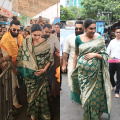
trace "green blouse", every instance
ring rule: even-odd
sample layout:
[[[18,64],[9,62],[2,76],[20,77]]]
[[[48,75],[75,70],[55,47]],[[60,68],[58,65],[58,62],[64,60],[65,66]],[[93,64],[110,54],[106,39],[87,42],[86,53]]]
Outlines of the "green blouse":
[[[75,40],[75,52],[78,53],[79,53],[79,46],[85,42],[82,42],[79,35],[78,35]],[[103,36],[98,36],[98,38],[101,38]]]

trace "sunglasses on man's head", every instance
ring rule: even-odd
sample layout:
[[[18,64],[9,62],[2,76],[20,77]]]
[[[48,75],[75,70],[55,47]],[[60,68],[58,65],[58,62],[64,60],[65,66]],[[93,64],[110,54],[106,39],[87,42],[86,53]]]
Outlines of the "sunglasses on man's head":
[[[15,31],[20,32],[20,29],[16,29],[15,28],[11,29],[15,32]]]
[[[78,28],[76,26],[75,30],[77,31],[80,30],[84,30],[82,28]]]

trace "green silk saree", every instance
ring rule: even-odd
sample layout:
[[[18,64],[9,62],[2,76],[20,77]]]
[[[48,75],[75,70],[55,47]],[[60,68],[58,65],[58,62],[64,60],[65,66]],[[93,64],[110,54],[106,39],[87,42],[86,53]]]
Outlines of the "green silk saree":
[[[108,113],[108,117],[110,118],[111,104],[111,98],[110,85],[110,81],[108,69],[108,65],[107,60],[108,56],[105,49],[105,43],[103,38],[99,38],[95,39],[85,43],[82,43],[79,47],[79,52],[77,60],[77,65],[73,72],[71,76],[72,78],[71,99],[83,105],[83,120],[99,120],[103,112]],[[93,58],[89,60],[88,61],[84,59],[84,55],[90,53],[98,53],[102,55],[102,60],[96,59],[98,58]]]
[[[43,73],[40,77],[34,75],[35,70],[42,69],[46,66],[47,63],[51,62],[50,46],[48,40],[46,40],[38,45],[34,47],[33,47],[32,43],[32,39],[30,35],[28,39],[27,37],[23,42],[18,52],[17,61],[17,66],[19,73],[23,76],[25,84],[27,88],[27,95],[28,107],[27,112],[29,116],[32,115],[35,120],[39,119],[44,120],[51,120],[49,108],[48,101],[49,95],[50,97],[50,92],[47,79],[47,72]]]

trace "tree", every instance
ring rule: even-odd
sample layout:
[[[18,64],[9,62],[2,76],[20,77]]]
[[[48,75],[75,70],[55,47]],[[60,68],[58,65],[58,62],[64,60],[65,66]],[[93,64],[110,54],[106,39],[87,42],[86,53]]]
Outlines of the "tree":
[[[97,20],[97,15],[98,11],[101,12],[101,11],[108,12],[112,12],[113,16],[112,17],[112,21],[116,21],[120,18],[120,14],[119,10],[120,12],[120,7],[119,0],[85,0],[81,2],[81,4],[83,7],[81,11],[82,12],[81,17],[86,18],[92,18],[96,20]],[[106,19],[108,18],[103,17],[99,18],[102,19],[102,18]]]
[[[80,15],[80,9],[75,6],[71,6],[73,7],[70,7],[70,9],[72,12],[74,16],[75,21]]]
[[[74,16],[72,12],[69,8],[70,7],[65,7],[65,8],[62,6],[60,6],[60,20],[74,20]]]

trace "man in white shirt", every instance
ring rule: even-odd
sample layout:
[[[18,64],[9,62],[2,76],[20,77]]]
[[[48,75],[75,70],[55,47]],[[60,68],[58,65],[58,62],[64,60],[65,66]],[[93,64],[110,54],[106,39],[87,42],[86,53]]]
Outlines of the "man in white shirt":
[[[71,86],[71,79],[70,75],[72,71],[73,63],[73,59],[75,52],[75,40],[77,35],[83,34],[83,22],[79,20],[78,19],[75,23],[75,33],[67,37],[67,39],[66,39],[63,51],[63,62],[62,71],[65,72],[66,72],[66,68],[67,64],[66,66],[67,58],[67,57],[69,53],[68,67],[67,66],[68,72],[68,77],[67,82],[68,80],[68,85]]]
[[[110,79],[112,85],[111,90],[113,90],[116,85],[115,96],[117,99],[119,96],[120,82],[120,26],[118,27],[116,27],[115,30],[115,34],[116,38],[110,41],[110,42],[107,48],[107,52],[110,57],[114,58],[118,58],[119,60],[119,62],[117,63],[110,63],[109,65]],[[114,75],[116,71],[117,76],[117,80],[115,84]]]

